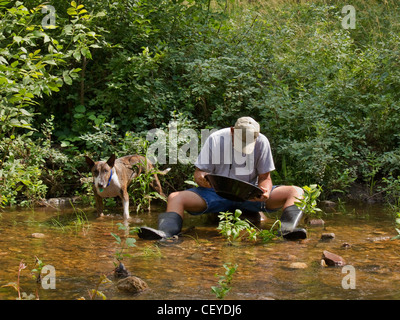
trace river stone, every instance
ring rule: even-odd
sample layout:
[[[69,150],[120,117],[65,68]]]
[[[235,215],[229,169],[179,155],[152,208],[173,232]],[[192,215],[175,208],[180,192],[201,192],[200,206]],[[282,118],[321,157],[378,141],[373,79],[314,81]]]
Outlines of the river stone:
[[[321,205],[325,207],[334,207],[338,204],[335,202],[327,200],[324,200],[320,202]]]
[[[129,293],[138,293],[143,291],[147,289],[148,287],[147,283],[141,279],[135,276],[129,276],[118,281],[116,287],[120,290]]]
[[[328,267],[329,266],[344,266],[346,263],[344,259],[340,256],[336,254],[330,252],[326,250],[324,250],[323,253],[322,258]]]
[[[114,276],[116,279],[120,279],[128,277],[131,275],[121,261],[119,265],[119,266],[114,269]]]
[[[32,232],[31,237],[35,238],[39,238],[40,239],[45,238],[45,234],[41,233],[33,233]]]
[[[367,238],[368,241],[373,242],[387,241],[391,239],[391,237],[389,236],[378,236],[380,237]]]
[[[351,248],[351,244],[350,244],[346,242],[344,243],[343,243],[341,247],[345,249],[347,249]]]
[[[323,241],[329,241],[334,239],[335,238],[335,234],[333,233],[322,233],[320,240]]]
[[[323,227],[325,223],[323,219],[313,219],[309,220],[308,224],[311,226],[319,226]]]
[[[290,264],[289,267],[291,269],[306,269],[308,267],[306,263],[300,262],[294,262]]]

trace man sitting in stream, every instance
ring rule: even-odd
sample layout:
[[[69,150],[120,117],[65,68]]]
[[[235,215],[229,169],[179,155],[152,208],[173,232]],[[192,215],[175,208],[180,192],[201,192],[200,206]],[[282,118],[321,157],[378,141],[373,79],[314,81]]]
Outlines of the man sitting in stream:
[[[193,215],[198,215],[207,213],[232,212],[237,209],[247,212],[272,212],[282,208],[280,235],[289,240],[305,239],[307,235],[305,229],[296,227],[302,216],[302,211],[294,204],[298,198],[302,198],[304,191],[298,186],[273,186],[270,174],[275,168],[269,142],[265,135],[261,134],[259,124],[250,117],[240,117],[234,127],[224,128],[213,133],[208,137],[197,158],[194,179],[199,187],[171,193],[168,198],[166,212],[160,214],[158,218],[158,229],[146,227],[140,227],[139,238],[153,240],[169,238],[180,233],[185,211]],[[219,196],[211,186],[205,177],[209,172],[245,181],[258,186],[264,193],[260,197],[242,202],[232,201]]]

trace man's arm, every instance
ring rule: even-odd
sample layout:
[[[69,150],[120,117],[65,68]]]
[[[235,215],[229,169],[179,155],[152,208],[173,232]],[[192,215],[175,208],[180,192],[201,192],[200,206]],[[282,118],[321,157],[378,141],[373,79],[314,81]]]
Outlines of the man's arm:
[[[198,186],[202,187],[211,188],[211,186],[205,177],[208,173],[197,168],[196,169],[194,173],[194,179]]]
[[[273,183],[272,185],[272,180],[269,172],[266,173],[258,175],[258,187],[260,187],[264,192],[262,196],[258,198],[257,198],[251,200],[260,201],[265,201],[269,199],[270,193],[272,189]]]

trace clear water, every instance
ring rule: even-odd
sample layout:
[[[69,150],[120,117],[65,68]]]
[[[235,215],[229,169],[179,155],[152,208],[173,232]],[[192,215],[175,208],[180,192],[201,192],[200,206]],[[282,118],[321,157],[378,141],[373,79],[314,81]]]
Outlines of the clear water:
[[[218,279],[214,274],[224,274],[223,264],[230,262],[238,264],[238,268],[233,277],[232,288],[225,298],[235,300],[282,299],[400,299],[400,241],[384,239],[395,235],[393,214],[381,206],[347,206],[324,215],[325,227],[308,227],[308,240],[298,242],[276,240],[267,244],[255,243],[244,240],[232,246],[218,233],[216,221],[207,216],[195,217],[187,215],[184,221],[184,229],[195,227],[182,237],[183,241],[175,246],[155,246],[155,242],[138,239],[135,247],[123,251],[131,255],[122,261],[130,272],[147,282],[149,289],[140,294],[132,295],[121,292],[117,289],[114,282],[100,285],[99,289],[108,299],[163,300],[188,299],[217,299],[210,286],[216,286]],[[88,217],[83,227],[76,222],[76,215],[72,208],[59,210],[38,208],[33,210],[4,210],[0,213],[0,300],[16,299],[17,293],[13,288],[1,286],[17,281],[19,264],[21,260],[28,266],[21,273],[20,280],[21,292],[35,293],[36,285],[29,272],[34,268],[35,256],[39,257],[45,264],[54,266],[56,273],[56,288],[46,290],[39,286],[39,299],[89,299],[88,291],[95,288],[101,275],[106,273],[112,281],[116,252],[120,248],[110,233],[115,233],[123,237],[125,232],[118,230],[117,223],[123,222],[121,216],[96,218],[94,208],[79,209]],[[322,267],[320,262],[324,249],[343,257],[355,270],[356,289],[343,289],[342,282],[347,273],[342,273],[342,267]],[[134,219],[130,226],[146,225],[156,227],[158,213],[162,211],[163,207],[154,207],[151,213],[131,214]],[[321,233],[335,232],[336,238],[329,242],[320,242]],[[292,262],[304,262],[307,267],[303,269],[290,269]],[[269,227],[275,220],[275,216],[270,216],[264,227]],[[32,233],[43,233],[45,238],[32,238]],[[123,210],[116,207],[115,212],[119,214]],[[343,248],[344,243],[350,244],[350,248]]]

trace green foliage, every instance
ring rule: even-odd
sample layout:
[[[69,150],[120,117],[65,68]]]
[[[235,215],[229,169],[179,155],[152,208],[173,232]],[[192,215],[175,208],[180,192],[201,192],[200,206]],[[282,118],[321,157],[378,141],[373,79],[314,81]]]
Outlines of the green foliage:
[[[28,197],[39,198],[85,191],[78,181],[84,169],[77,160],[84,152],[106,158],[112,152],[122,155],[136,152],[135,139],[143,140],[148,130],[155,128],[165,129],[170,121],[176,119],[189,128],[219,128],[232,125],[239,116],[250,115],[259,121],[263,132],[270,140],[277,169],[273,176],[275,184],[308,185],[313,182],[323,187],[325,196],[335,192],[345,193],[353,183],[364,183],[371,194],[377,191],[383,177],[400,175],[400,121],[399,117],[400,73],[398,66],[398,52],[400,5],[395,1],[352,1],[356,11],[356,29],[344,29],[341,25],[343,4],[325,0],[303,1],[250,1],[241,2],[217,0],[184,1],[146,0],[55,2],[56,18],[54,27],[45,28],[41,25],[44,5],[37,0],[28,0],[23,2],[1,3],[0,8],[0,191],[1,205],[20,203]],[[172,190],[182,189],[194,169],[190,164],[176,164],[176,173],[166,177]],[[13,154],[13,149],[20,149],[24,144],[38,156],[33,165],[26,154]],[[51,139],[43,139],[41,127],[53,115]],[[51,141],[44,148],[43,141]]]
[[[136,239],[132,237],[125,237],[125,239],[123,239],[118,235],[114,233],[110,233],[113,238],[114,238],[116,243],[119,247],[119,248],[115,253],[115,257],[118,263],[122,261],[124,257],[130,257],[130,255],[128,254],[123,253],[125,249],[136,247]],[[131,228],[131,229],[125,225],[121,223],[117,223],[118,227],[118,230],[122,230],[127,232],[129,234],[134,234],[138,232],[138,228]],[[115,265],[117,265],[116,262]]]
[[[240,239],[247,234],[247,239],[256,242],[258,237],[261,238],[263,243],[269,242],[277,237],[278,230],[280,229],[280,221],[278,220],[273,224],[269,230],[265,229],[261,230],[253,225],[246,219],[244,220],[240,219],[241,214],[242,214],[241,210],[237,209],[236,208],[235,213],[228,212],[220,212],[219,216],[220,220],[217,230],[220,230],[220,233],[227,239],[230,244],[235,243],[233,242]],[[277,229],[274,228],[278,225]]]
[[[100,285],[110,283],[112,283],[112,281],[108,279],[108,277],[107,276],[103,274],[102,276],[101,274],[95,288],[93,289],[88,290],[88,292],[90,300],[94,300],[98,297],[103,300],[106,300],[107,298],[105,294],[101,291],[99,289]],[[82,297],[77,300],[86,300],[84,299],[86,298]]]
[[[390,205],[393,211],[400,211],[400,176],[397,177],[397,178],[390,174],[389,176],[385,177],[382,179],[383,183],[379,188],[380,192],[383,192],[385,195],[387,203]]]
[[[238,208],[233,215],[231,212],[220,212],[219,216],[220,220],[217,230],[220,230],[220,233],[231,243],[238,239],[241,234],[244,230],[252,232],[253,231],[248,220],[242,220],[239,218],[242,213]]]
[[[231,289],[231,283],[233,279],[233,276],[236,271],[239,265],[230,263],[225,263],[223,266],[225,270],[225,271],[224,275],[220,275],[216,274],[215,276],[219,278],[218,282],[218,286],[212,286],[211,289],[218,299],[224,299],[226,295]]]
[[[84,24],[91,19],[90,15],[85,16],[72,14],[70,9],[71,21],[65,21],[63,28],[56,27],[46,31],[40,23],[42,15],[41,11],[43,4],[29,10],[22,2],[17,1],[11,8],[1,8],[0,31],[2,43],[0,47],[0,146],[0,172],[1,196],[2,204],[16,204],[22,195],[22,204],[29,204],[39,201],[45,197],[48,188],[44,183],[43,168],[47,158],[56,154],[56,150],[51,150],[49,126],[45,126],[43,133],[47,139],[32,139],[32,132],[37,131],[32,124],[33,117],[37,114],[35,110],[45,95],[49,96],[54,92],[59,92],[64,83],[71,85],[73,79],[77,79],[81,69],[72,65],[81,59],[79,55],[91,59],[90,48],[94,48],[97,42],[96,34],[88,29]]]
[[[396,217],[395,222],[396,226],[395,229],[398,234],[395,236],[391,238],[391,240],[395,240],[400,239],[400,212],[396,212]]]
[[[320,218],[322,211],[321,209],[317,207],[317,201],[320,195],[321,195],[322,189],[319,185],[313,184],[315,185],[305,186],[303,187],[304,193],[303,198],[297,200],[295,203],[296,206],[303,211],[303,214],[309,218]]]

